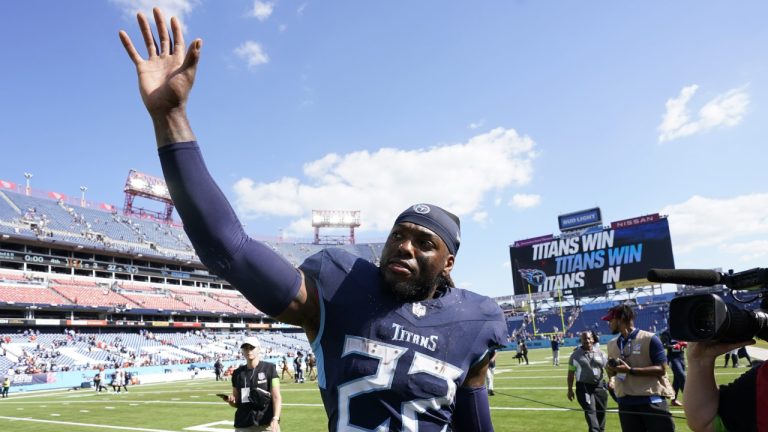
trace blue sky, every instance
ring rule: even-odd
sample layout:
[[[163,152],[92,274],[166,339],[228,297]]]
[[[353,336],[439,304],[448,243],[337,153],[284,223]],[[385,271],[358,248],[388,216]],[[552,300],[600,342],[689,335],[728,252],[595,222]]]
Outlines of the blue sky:
[[[204,39],[201,62],[188,113],[213,174],[254,236],[309,236],[311,209],[361,209],[360,239],[382,240],[395,216],[410,204],[424,201],[442,205],[462,216],[463,241],[454,275],[457,284],[494,297],[513,293],[507,246],[516,240],[556,232],[558,215],[599,205],[606,222],[657,212],[669,214],[676,267],[719,267],[739,269],[768,265],[768,191],[764,181],[768,90],[768,6],[765,2],[655,1],[630,4],[609,1],[391,2],[118,0],[81,2],[19,1],[3,3],[0,36],[5,41],[0,76],[0,179],[23,184],[23,172],[33,172],[32,187],[77,196],[85,184],[88,200],[123,205],[122,187],[129,169],[160,175],[151,124],[138,95],[134,70],[116,35],[121,28],[139,40],[134,11],[158,5],[183,19],[187,40]]]

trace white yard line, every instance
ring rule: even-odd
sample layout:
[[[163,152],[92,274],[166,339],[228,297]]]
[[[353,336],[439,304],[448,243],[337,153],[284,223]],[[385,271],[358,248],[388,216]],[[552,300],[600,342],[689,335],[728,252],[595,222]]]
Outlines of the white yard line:
[[[205,405],[221,405],[224,403],[220,401],[217,402],[213,401],[209,402],[197,401],[190,401],[150,400],[105,400],[101,401],[89,400],[80,400],[76,401],[47,401],[46,404],[52,405],[69,404],[73,405],[82,404],[139,404],[170,404],[174,405],[178,404]],[[25,401],[16,402],[14,401],[5,401],[0,402],[0,406],[5,404],[12,405],[37,405],[41,402]],[[283,403],[282,406],[309,407],[323,407],[322,403],[314,404],[305,404],[299,403],[297,404]]]
[[[94,424],[70,422],[49,420],[14,417],[0,416],[0,419],[15,421],[21,421],[41,423],[62,425],[84,427],[88,427],[100,429],[112,429],[143,432],[178,432],[168,430],[154,429],[130,427],[106,425],[107,424]]]
[[[768,359],[768,349],[763,348],[759,347],[749,346],[748,345],[747,350],[751,357],[753,357],[760,360],[764,360]]]

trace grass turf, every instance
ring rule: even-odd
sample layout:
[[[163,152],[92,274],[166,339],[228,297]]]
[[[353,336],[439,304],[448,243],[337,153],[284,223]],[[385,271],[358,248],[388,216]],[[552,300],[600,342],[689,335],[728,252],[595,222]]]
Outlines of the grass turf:
[[[211,432],[232,430],[233,409],[216,397],[216,393],[229,393],[231,389],[229,382],[218,382],[207,378],[162,384],[131,386],[128,394],[97,393],[91,389],[32,393],[12,393],[10,398],[0,400],[0,430],[19,432],[124,431],[165,432],[170,431],[192,431]],[[510,352],[499,353],[495,383],[496,395],[491,398],[492,416],[496,431],[558,431],[569,432],[586,429],[586,424],[577,402],[569,402],[566,396],[567,359],[572,349],[566,348],[560,351],[560,367],[551,366],[551,351],[546,349],[529,351],[530,365],[519,365]],[[319,432],[327,430],[327,420],[315,382],[299,384],[287,380],[282,383],[283,409],[281,424],[283,431]],[[746,370],[717,367],[716,371],[718,383],[730,382]],[[672,407],[678,431],[687,431],[682,408]],[[617,413],[609,412],[607,419],[607,431],[620,431]],[[615,403],[609,399],[609,409],[616,409]],[[768,347],[765,343],[759,343],[762,348]],[[716,364],[722,366],[722,358]]]

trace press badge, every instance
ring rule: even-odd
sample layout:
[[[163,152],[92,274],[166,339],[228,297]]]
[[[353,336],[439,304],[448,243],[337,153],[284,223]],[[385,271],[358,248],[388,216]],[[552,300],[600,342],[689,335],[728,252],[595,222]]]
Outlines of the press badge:
[[[245,402],[249,401],[250,392],[250,388],[246,387],[244,387],[240,389],[241,403],[245,403]]]

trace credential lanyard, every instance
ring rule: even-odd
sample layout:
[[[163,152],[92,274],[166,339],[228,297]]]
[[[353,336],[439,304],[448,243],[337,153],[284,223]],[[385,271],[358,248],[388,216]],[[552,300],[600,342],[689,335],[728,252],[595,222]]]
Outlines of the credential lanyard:
[[[626,339],[619,337],[617,341],[617,345],[620,351],[621,356],[622,360],[626,360],[631,355],[632,351],[632,347],[633,341],[637,336],[639,329],[635,329],[630,333]],[[628,348],[628,354],[625,350],[625,348]]]

